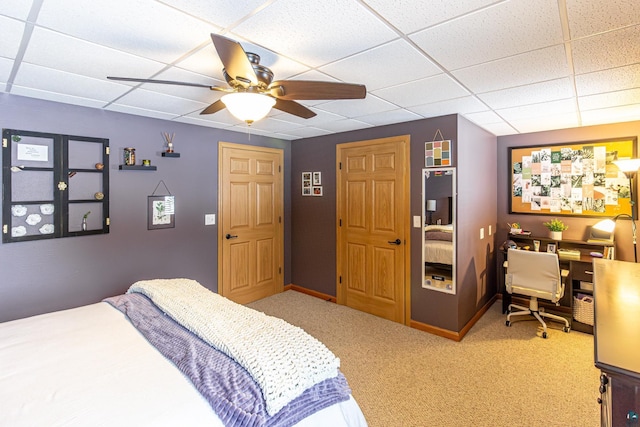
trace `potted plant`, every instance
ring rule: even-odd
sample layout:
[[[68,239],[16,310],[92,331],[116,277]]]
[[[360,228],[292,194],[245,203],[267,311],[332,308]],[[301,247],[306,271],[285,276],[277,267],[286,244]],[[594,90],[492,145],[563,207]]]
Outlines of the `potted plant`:
[[[549,229],[551,233],[551,239],[556,240],[562,240],[562,232],[569,227],[559,219],[555,218],[551,220],[543,223],[543,225]]]
[[[87,221],[88,217],[91,212],[90,210],[83,215],[82,222],[82,230],[85,231],[87,230]]]

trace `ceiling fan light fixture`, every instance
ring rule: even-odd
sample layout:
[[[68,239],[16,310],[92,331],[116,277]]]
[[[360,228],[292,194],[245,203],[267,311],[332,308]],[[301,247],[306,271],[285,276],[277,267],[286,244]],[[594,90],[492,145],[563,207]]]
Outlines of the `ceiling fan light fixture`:
[[[241,120],[250,124],[263,118],[268,114],[276,102],[275,98],[257,93],[240,92],[236,93],[231,93],[223,96],[221,100],[232,115]]]

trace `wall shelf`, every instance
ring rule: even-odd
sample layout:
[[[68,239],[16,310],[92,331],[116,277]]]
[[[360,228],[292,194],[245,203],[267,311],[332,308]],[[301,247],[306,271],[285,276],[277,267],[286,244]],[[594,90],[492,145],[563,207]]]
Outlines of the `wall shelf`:
[[[157,167],[155,166],[132,165],[119,165],[119,169],[122,170],[132,170],[149,171],[153,171],[157,170]]]
[[[180,153],[172,152],[162,152],[162,157],[169,157],[178,158],[180,157]]]

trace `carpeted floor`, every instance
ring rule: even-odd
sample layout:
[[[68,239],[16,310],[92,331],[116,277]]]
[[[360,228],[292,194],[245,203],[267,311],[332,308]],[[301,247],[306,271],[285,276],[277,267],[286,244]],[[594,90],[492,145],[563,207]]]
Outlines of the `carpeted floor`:
[[[599,426],[599,371],[594,367],[593,336],[577,332],[563,333],[558,326],[552,326],[547,340],[540,337],[536,322],[528,321],[515,322],[512,327],[506,327],[499,303],[493,305],[460,343],[452,341],[294,291],[289,291],[249,304],[253,308],[284,319],[306,331],[326,344],[341,360],[341,369],[350,384],[353,393],[371,427],[474,426],[537,426],[580,427]]]

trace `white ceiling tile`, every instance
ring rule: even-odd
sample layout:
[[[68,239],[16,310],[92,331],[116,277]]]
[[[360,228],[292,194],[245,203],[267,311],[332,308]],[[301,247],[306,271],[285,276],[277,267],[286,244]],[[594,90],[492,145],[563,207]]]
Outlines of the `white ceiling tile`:
[[[519,132],[510,125],[506,123],[502,122],[503,123],[498,123],[486,124],[480,126],[495,136],[511,135]]]
[[[580,75],[575,77],[576,83],[576,89],[579,96],[583,96],[606,92],[610,92],[638,87],[640,87],[640,63],[633,65]]]
[[[182,68],[195,73],[213,78],[220,81],[224,81],[225,80],[222,72],[223,66],[219,57],[212,43],[210,43],[195,52],[181,60],[175,63],[176,67]]]
[[[27,63],[23,63],[18,72],[14,80],[14,84],[19,86],[28,87],[38,90],[100,101],[99,105],[102,106],[112,99],[122,95],[128,90],[127,86],[116,84],[106,80],[97,79],[47,68]]]
[[[369,95],[364,99],[351,99],[330,101],[316,107],[319,109],[341,115],[348,118],[387,111],[393,110],[398,107],[373,95]]]
[[[214,4],[209,0],[158,0],[161,2],[181,10],[189,14],[194,17],[210,22],[222,28],[227,27],[253,12],[266,2],[266,0],[244,0],[240,2],[236,0],[216,0]]]
[[[534,8],[529,1],[513,1],[505,2],[477,13],[416,33],[410,37],[440,64],[451,70],[469,66],[562,43],[563,41],[557,0],[537,0]]]
[[[32,6],[32,1],[22,0],[2,0],[0,3],[0,15],[3,15],[23,20],[27,18]],[[3,29],[3,38],[6,34]],[[4,28],[4,25],[1,26]]]
[[[296,59],[303,64],[316,67],[348,56],[397,38],[396,34],[359,3],[351,0],[327,0],[321,1],[289,0],[275,2],[233,29],[233,33],[252,41],[285,56]]]
[[[324,124],[339,120],[343,120],[345,117],[341,115],[322,110],[316,107],[311,108],[311,110],[316,113],[316,116],[306,119],[290,114],[273,110],[273,117],[296,124],[307,126],[316,126],[322,128]]]
[[[577,113],[568,113],[556,114],[537,117],[538,118],[528,118],[510,121],[511,125],[518,130],[519,133],[526,133],[543,131],[578,127],[580,124]]]
[[[360,116],[356,119],[374,126],[378,126],[411,121],[422,119],[421,116],[405,109],[397,109],[392,111],[388,111]]]
[[[629,25],[637,24],[640,19],[640,3],[636,0],[566,0],[570,31],[573,39],[613,30]]]
[[[4,58],[0,57],[0,82],[7,82],[13,67],[14,61]]]
[[[533,104],[570,98],[574,96],[573,84],[571,79],[567,77],[559,79],[501,90],[479,94],[478,97],[493,109],[499,109],[524,105],[522,103]]]
[[[450,99],[466,96],[469,92],[448,76],[442,74],[436,76],[392,87],[382,89],[372,92],[377,96],[399,106],[410,107]]]
[[[594,95],[577,98],[581,111],[614,107],[632,105],[640,105],[640,87],[638,88]]]
[[[364,122],[352,119],[345,119],[341,120],[325,123],[320,128],[331,132],[343,132],[371,127],[372,126]]]
[[[210,119],[208,115],[190,115],[177,117],[172,121],[192,124],[194,125],[224,129],[232,126],[232,125]]]
[[[558,45],[525,53],[494,61],[458,70],[452,73],[459,81],[472,91],[480,93],[513,87],[565,77],[571,74],[567,63],[565,51],[563,45]],[[535,63],[535,67],[530,66]]]
[[[107,75],[116,76],[147,78],[161,70],[164,65],[160,63],[101,46],[40,28],[35,28],[24,57],[24,61],[38,65],[105,80]]]
[[[576,113],[577,104],[572,98],[567,100],[552,101],[544,103],[501,109],[497,110],[497,113],[506,120],[510,122],[518,120],[549,116],[553,114]]]
[[[11,94],[63,103],[77,105],[92,108],[102,108],[105,103],[94,99],[90,99],[52,92],[40,90],[29,87],[25,87],[14,85],[11,90]]]
[[[422,105],[415,106],[408,108],[409,110],[427,118],[451,114],[464,114],[485,111],[489,108],[477,99],[471,96],[466,96],[459,98],[453,99]]]
[[[211,24],[181,13],[177,13],[174,9],[154,1],[136,0],[92,0],[89,7],[85,0],[57,0],[43,2],[38,18],[38,24],[66,34],[126,52],[166,63],[170,63],[177,60],[187,52],[211,40],[209,33],[220,31]],[[108,25],[104,25],[107,16]]]
[[[469,0],[461,1],[439,0],[431,0],[427,2],[423,0],[367,0],[368,4],[375,9],[387,20],[393,25],[405,33],[411,33],[437,24],[471,12],[479,10],[485,7],[500,2],[496,0]]]
[[[167,95],[151,91],[141,89],[137,89],[116,100],[114,104],[159,112],[168,113],[174,115],[183,115],[206,108],[208,104],[177,97]]]
[[[421,53],[404,40],[396,40],[386,44],[322,67],[319,70],[346,82],[365,84],[369,91],[412,81],[435,75],[443,72]]]
[[[574,61],[575,74],[582,74],[617,67],[640,63],[640,24],[636,26],[606,33],[583,39],[572,42],[572,49]]]
[[[145,83],[140,86],[143,89],[153,91],[206,103],[212,103],[219,99],[225,92],[213,91],[207,88],[149,83]],[[226,82],[217,80],[198,74],[193,73],[176,67],[171,68],[154,76],[154,79],[167,80],[201,84],[229,88]]]
[[[287,131],[287,134],[292,136],[298,139],[303,138],[307,138],[324,135],[330,134],[329,131],[309,126],[300,128],[294,129]]]
[[[272,132],[281,132],[299,128],[304,126],[297,124],[277,119],[279,118],[274,117],[268,120],[261,120],[256,122],[251,125],[251,130],[258,130]]]
[[[116,104],[112,104],[104,108],[106,110],[147,117],[155,118],[165,120],[171,120],[176,117],[174,114],[172,114],[151,110],[124,105]]]
[[[617,123],[631,121],[636,121],[640,120],[640,104],[634,104],[636,105],[631,105],[609,108],[591,110],[582,112],[582,121],[584,126],[612,123]]]
[[[0,16],[0,28],[2,28],[2,41],[0,44],[0,56],[5,58],[14,59],[18,52],[24,31],[25,26],[23,22],[13,19]]]
[[[504,123],[504,120],[493,111],[486,111],[482,112],[464,114],[464,117],[473,122],[480,125],[493,124],[500,123]]]

